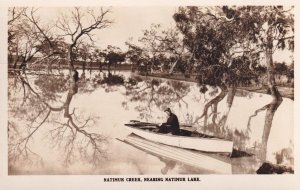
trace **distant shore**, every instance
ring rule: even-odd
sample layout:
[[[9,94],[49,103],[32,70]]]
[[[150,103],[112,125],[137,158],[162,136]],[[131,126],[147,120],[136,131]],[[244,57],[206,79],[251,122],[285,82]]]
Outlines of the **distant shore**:
[[[174,80],[190,82],[197,82],[196,77],[196,75],[192,75],[188,78],[185,77],[181,74],[171,74],[173,75],[168,74],[154,73],[152,74],[148,74],[147,73],[147,77],[162,78]],[[287,98],[294,100],[294,88],[290,86],[285,86],[277,85],[277,87],[282,97]],[[248,91],[265,94],[268,94],[268,90],[266,86],[255,86],[251,85],[249,86],[240,86],[236,88],[239,89]],[[146,76],[145,74],[138,74],[136,75]]]
[[[196,77],[198,75],[191,75],[188,78],[178,73],[171,74],[163,73],[151,73],[153,74],[148,73],[147,76],[145,73],[131,72],[134,74],[140,76],[157,78],[161,78],[175,80],[179,81],[192,82],[196,83],[197,82]],[[277,85],[277,87],[282,97],[287,98],[294,100],[294,87],[281,85]],[[268,91],[266,86],[257,86],[252,85],[248,86],[239,86],[238,89],[244,90],[257,93],[268,94],[267,90]],[[113,66],[109,69],[112,71],[116,70],[121,71],[131,71],[131,65],[127,64],[123,64],[121,65],[117,65],[116,68]],[[99,67],[86,67],[87,72],[89,70],[99,70]],[[21,69],[14,69],[10,67],[9,66],[8,71],[16,71]],[[108,68],[108,67],[103,65],[102,70],[107,72]],[[39,68],[31,68],[27,70],[39,70]],[[78,65],[74,66],[79,68],[79,70],[82,70],[82,67]],[[63,66],[59,68],[62,69],[68,69],[67,65],[66,67]],[[59,69],[55,67],[51,69]]]

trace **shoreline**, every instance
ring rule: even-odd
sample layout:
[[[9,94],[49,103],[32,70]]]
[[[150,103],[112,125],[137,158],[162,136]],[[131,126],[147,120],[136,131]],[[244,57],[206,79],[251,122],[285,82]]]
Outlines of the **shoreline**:
[[[187,82],[197,83],[197,81],[195,79],[196,75],[192,75],[190,78],[185,78],[185,77],[181,75],[178,77],[175,75],[174,74],[170,76],[169,74],[149,74],[146,76],[147,75],[132,72],[132,74],[139,76],[148,77],[159,78],[173,80]],[[278,89],[278,90],[283,98],[287,98],[293,100],[294,102],[294,88],[292,87],[286,86],[282,86],[276,85]],[[245,90],[251,92],[260,93],[269,95],[271,95],[267,93],[267,88],[263,86],[258,86],[260,87],[254,86],[245,86],[243,87],[241,86],[236,88],[239,90]]]
[[[133,75],[144,77],[150,77],[155,78],[172,80],[186,82],[197,83],[196,79],[196,75],[191,75],[189,79],[185,77],[181,74],[171,74],[173,75],[157,73],[145,75],[137,72],[132,72],[126,65],[125,67],[121,68],[123,67],[116,68],[117,71],[126,71],[131,72],[132,76]],[[286,86],[281,86],[277,85],[278,90],[283,98],[287,98],[293,100],[294,102],[294,87]],[[269,95],[267,92],[267,88],[264,86],[241,86],[236,88],[239,90],[245,90],[251,92],[260,93]],[[89,67],[85,69],[87,71],[91,70],[96,71],[94,70],[99,70],[99,68],[91,67],[90,69]],[[15,71],[21,71],[21,69],[16,69],[8,68],[8,72]],[[28,71],[39,71],[42,69],[38,69],[33,68],[29,69],[25,69]],[[102,68],[102,71],[108,71],[107,68]],[[112,68],[111,70],[112,72],[116,69]],[[63,70],[69,68],[60,68]],[[78,68],[78,70],[82,70],[82,68]]]

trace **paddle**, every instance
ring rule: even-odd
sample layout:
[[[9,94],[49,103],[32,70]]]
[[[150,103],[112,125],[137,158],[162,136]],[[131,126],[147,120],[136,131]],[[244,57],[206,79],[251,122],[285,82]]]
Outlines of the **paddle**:
[[[132,126],[141,128],[148,127],[152,126],[156,128],[160,126],[159,124],[153,123],[139,122],[133,122],[135,123],[124,124],[127,126]]]

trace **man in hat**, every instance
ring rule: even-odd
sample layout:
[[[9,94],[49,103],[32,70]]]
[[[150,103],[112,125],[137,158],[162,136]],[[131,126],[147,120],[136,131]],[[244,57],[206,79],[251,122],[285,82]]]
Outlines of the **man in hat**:
[[[179,135],[180,130],[179,127],[179,122],[177,116],[173,113],[171,112],[170,108],[166,108],[168,109],[164,110],[168,116],[167,122],[166,123],[162,123],[160,126],[160,128],[158,132],[161,133],[170,133],[170,132],[174,135]]]

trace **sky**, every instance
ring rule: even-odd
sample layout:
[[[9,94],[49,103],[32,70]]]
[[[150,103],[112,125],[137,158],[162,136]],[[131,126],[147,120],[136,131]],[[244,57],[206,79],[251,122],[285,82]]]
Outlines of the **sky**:
[[[105,48],[109,45],[111,45],[119,47],[123,50],[127,50],[127,45],[126,47],[125,42],[129,40],[129,38],[133,38],[133,41],[137,41],[142,35],[144,29],[149,29],[152,23],[157,24],[161,24],[162,28],[166,28],[175,27],[175,22],[172,17],[175,12],[177,8],[176,7],[164,6],[158,7],[152,6],[148,7],[134,6],[128,7],[108,7],[111,11],[108,15],[109,20],[110,18],[114,22],[107,28],[96,31],[93,31],[94,37],[92,38],[96,41],[96,45],[100,47]],[[65,8],[47,8],[43,7],[38,9],[37,15],[39,15],[42,20],[46,20],[45,24],[50,21],[54,22],[60,13],[65,13],[67,12]]]
[[[157,24],[161,24],[162,28],[166,28],[175,27],[175,22],[172,17],[178,7],[172,6],[149,6],[145,7],[139,6],[120,6],[116,7],[106,7],[110,8],[111,12],[108,16],[108,18],[112,19],[113,23],[107,28],[93,32],[94,36],[93,38],[96,42],[95,45],[99,47],[104,49],[109,45],[120,47],[125,52],[128,48],[124,43],[129,40],[129,37],[133,39],[132,43],[137,43],[137,41],[143,34],[143,30],[149,29],[152,23]],[[38,12],[42,20],[47,20],[47,22],[56,20],[59,14],[67,12],[65,8],[51,8],[41,7]],[[273,60],[279,62],[285,61],[287,64],[291,64],[292,58],[291,60],[292,52],[286,50],[275,52],[273,56]]]
[[[125,41],[132,37],[135,42],[138,38],[142,37],[144,29],[149,29],[152,23],[157,24],[161,24],[162,27],[166,28],[175,27],[175,22],[172,17],[177,7],[113,7],[112,10],[112,16],[114,23],[108,28],[104,30],[98,32],[99,44],[101,46],[106,46],[109,44],[117,46],[123,49],[123,50],[128,48],[125,44]]]

